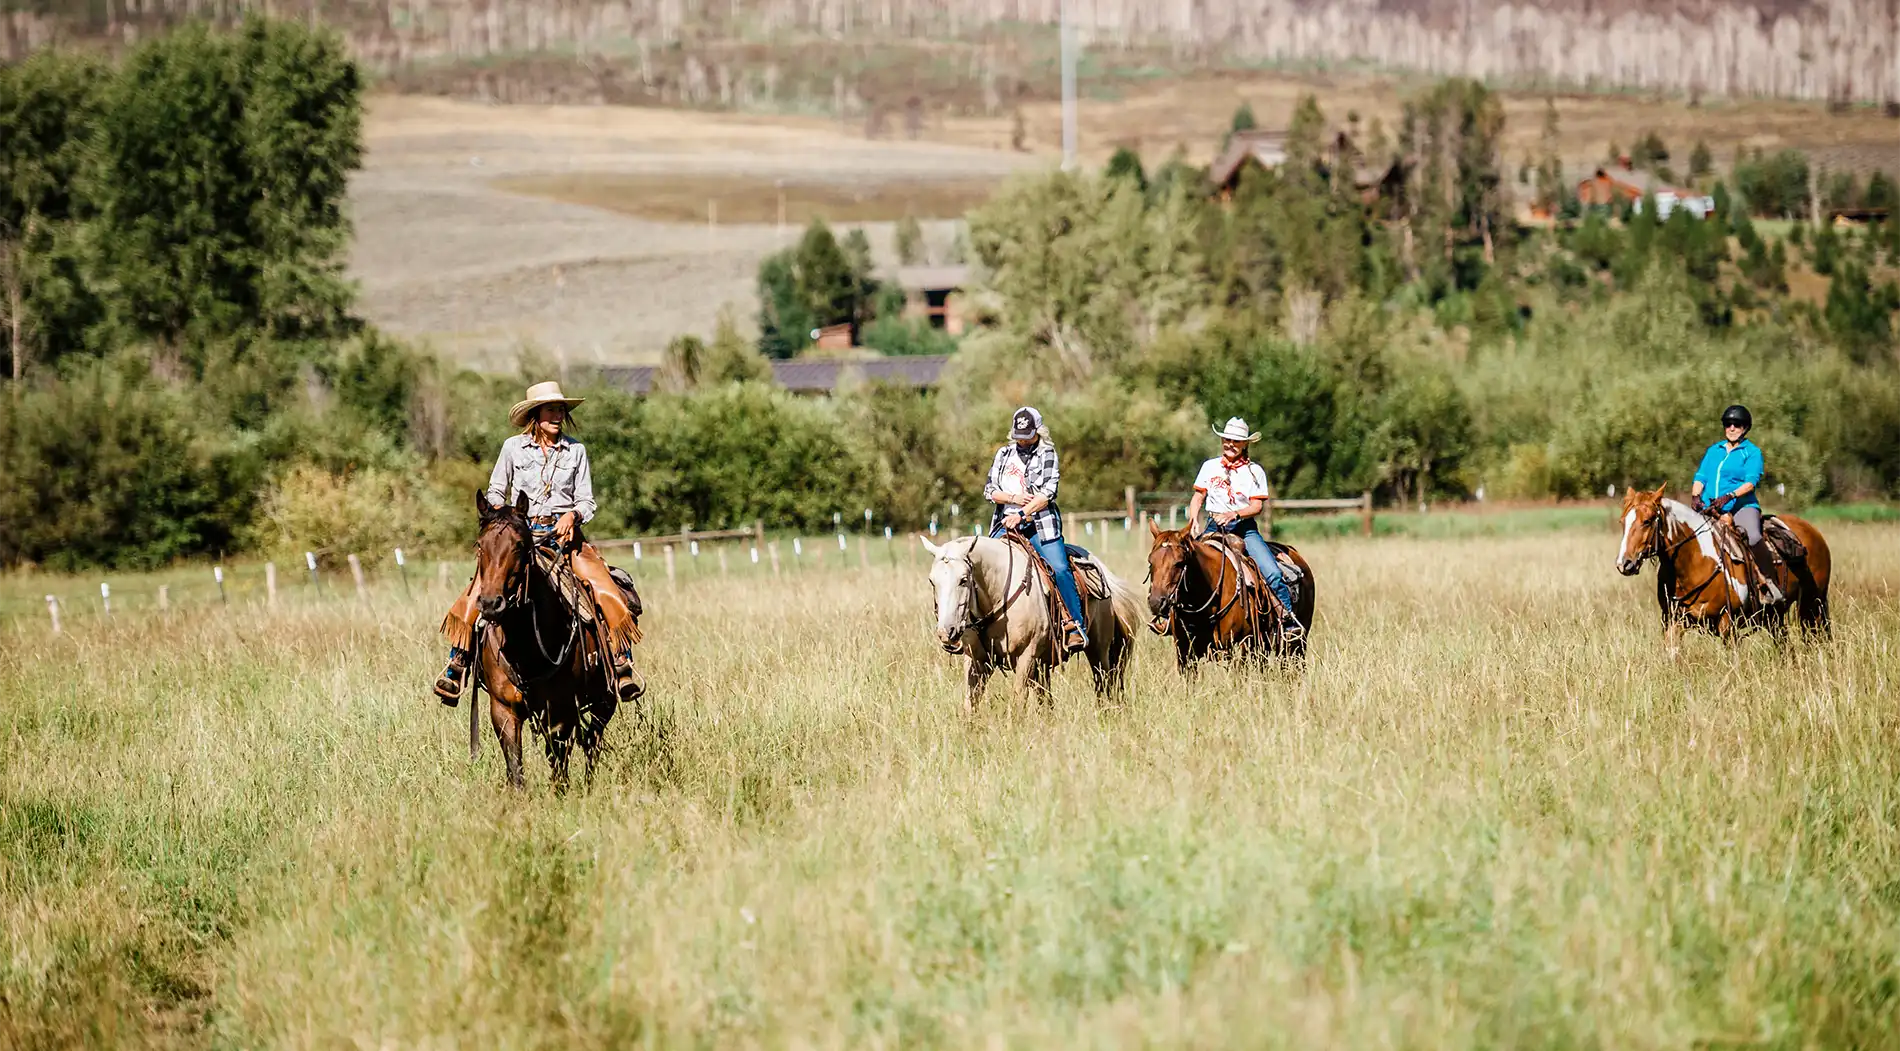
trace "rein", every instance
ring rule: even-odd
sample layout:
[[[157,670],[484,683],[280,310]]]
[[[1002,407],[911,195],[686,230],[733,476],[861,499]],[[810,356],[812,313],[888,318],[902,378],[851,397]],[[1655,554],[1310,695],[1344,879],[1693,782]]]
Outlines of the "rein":
[[[1691,525],[1687,534],[1672,542],[1666,538],[1666,530],[1655,526],[1656,519],[1663,519],[1672,524],[1675,520],[1659,502],[1655,515],[1651,519],[1651,541],[1638,559],[1638,566],[1654,557],[1660,563],[1666,560],[1673,562],[1676,553],[1685,545],[1701,536],[1706,531],[1713,535],[1714,523],[1705,517],[1701,525]],[[1720,577],[1725,575],[1720,548],[1718,544],[1713,568],[1707,578],[1685,591],[1678,589],[1672,599],[1672,605],[1685,605],[1698,597]],[[1734,606],[1733,595],[1724,591],[1724,606],[1733,611]]]
[[[540,570],[531,528],[517,533],[517,568],[502,605],[496,611],[497,617],[526,606],[531,630],[538,656],[549,665],[547,670],[531,677],[523,677],[510,665],[511,676],[517,688],[533,685],[551,678],[565,667],[581,634],[581,625],[579,616],[570,617],[568,636],[560,646],[558,654],[551,654],[539,619],[539,604],[532,600],[531,587],[534,574]]]

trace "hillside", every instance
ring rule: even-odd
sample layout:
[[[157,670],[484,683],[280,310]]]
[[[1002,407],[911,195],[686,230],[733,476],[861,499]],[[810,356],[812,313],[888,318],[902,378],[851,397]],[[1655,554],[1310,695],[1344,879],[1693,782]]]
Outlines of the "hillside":
[[[1691,95],[1755,95],[1886,104],[1900,100],[1900,6],[1895,0],[1635,3],[1629,0],[1513,4],[1496,0],[1233,0],[1075,0],[1075,18],[1095,52],[1135,46],[1163,47],[1180,67],[1221,62],[1310,65],[1366,64],[1438,75],[1467,74],[1515,83],[1673,91]],[[1053,25],[1061,0],[672,0],[631,4],[598,0],[426,0],[403,2],[275,1],[268,5],[239,2],[216,10],[266,7],[278,16],[310,12],[344,29],[361,60],[382,75],[411,75],[425,68],[542,55],[572,57],[605,82],[628,70],[646,88],[653,87],[655,50],[689,58],[698,95],[726,97],[747,89],[733,71],[694,56],[723,42],[779,40],[805,35],[928,42],[980,38],[991,44],[975,60],[989,77],[1009,76],[1013,42],[1023,28]],[[55,1],[0,16],[0,52],[10,58],[62,39],[128,40],[208,6],[195,0],[148,0],[144,3]]]

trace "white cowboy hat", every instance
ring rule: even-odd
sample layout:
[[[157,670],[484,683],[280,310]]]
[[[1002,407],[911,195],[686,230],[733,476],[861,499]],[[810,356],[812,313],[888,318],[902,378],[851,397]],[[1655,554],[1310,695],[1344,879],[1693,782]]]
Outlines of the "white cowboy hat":
[[[1219,437],[1225,440],[1242,441],[1251,443],[1259,440],[1260,436],[1259,432],[1250,432],[1244,419],[1237,417],[1232,417],[1227,422],[1224,428],[1214,429],[1214,433]]]
[[[511,421],[515,427],[524,427],[530,414],[542,406],[548,404],[562,404],[569,409],[584,402],[585,398],[569,398],[564,395],[556,381],[543,381],[527,388],[525,398],[512,406],[509,413]]]

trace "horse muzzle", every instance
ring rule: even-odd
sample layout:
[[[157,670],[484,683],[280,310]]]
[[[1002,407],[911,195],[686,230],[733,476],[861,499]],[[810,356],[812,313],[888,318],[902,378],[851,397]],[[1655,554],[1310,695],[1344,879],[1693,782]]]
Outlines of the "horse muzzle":
[[[1616,562],[1616,569],[1622,576],[1636,576],[1640,571],[1643,560],[1619,557]]]

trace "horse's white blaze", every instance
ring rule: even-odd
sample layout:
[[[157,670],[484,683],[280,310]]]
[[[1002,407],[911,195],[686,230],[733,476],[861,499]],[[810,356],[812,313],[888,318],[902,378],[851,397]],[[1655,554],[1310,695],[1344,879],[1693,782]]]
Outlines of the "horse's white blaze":
[[[1634,525],[1636,521],[1637,513],[1633,508],[1624,515],[1624,529],[1618,557],[1619,563],[1626,562],[1630,559],[1629,544]]]

